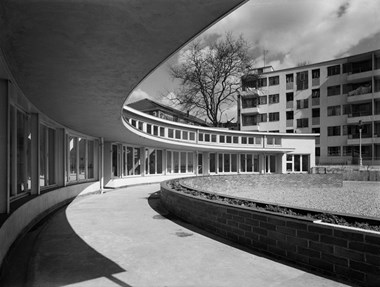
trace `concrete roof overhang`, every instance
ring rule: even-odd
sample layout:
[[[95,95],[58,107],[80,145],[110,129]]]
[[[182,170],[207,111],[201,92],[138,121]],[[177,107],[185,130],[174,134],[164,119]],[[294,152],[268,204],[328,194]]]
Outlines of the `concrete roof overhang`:
[[[38,110],[64,126],[92,136],[103,137],[107,140],[128,142],[134,135],[127,130],[121,121],[122,107],[127,97],[142,80],[163,61],[195,36],[246,0],[82,0],[5,0],[0,2],[0,47],[12,79],[21,93],[27,97]]]

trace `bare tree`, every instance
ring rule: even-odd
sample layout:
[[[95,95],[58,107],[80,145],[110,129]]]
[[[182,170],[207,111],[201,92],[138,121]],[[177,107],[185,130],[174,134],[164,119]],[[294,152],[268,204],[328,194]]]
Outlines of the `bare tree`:
[[[193,42],[185,52],[181,56],[179,64],[170,66],[170,73],[173,78],[180,81],[180,87],[175,93],[175,97],[171,97],[172,102],[186,111],[190,111],[197,114],[198,117],[203,117],[209,120],[213,126],[219,126],[223,115],[227,109],[236,104],[238,91],[241,86],[241,78],[247,70],[251,61],[248,52],[248,44],[241,36],[235,40],[231,33],[226,33],[224,38],[208,46],[202,45],[201,41]]]

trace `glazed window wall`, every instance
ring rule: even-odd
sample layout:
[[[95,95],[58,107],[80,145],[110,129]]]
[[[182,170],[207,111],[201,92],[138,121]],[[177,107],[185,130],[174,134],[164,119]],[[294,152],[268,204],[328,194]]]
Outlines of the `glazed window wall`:
[[[31,171],[31,158],[32,154],[31,147],[32,136],[31,129],[31,123],[30,116],[12,105],[10,108],[10,182],[10,199],[12,200],[20,196],[27,194],[31,191],[32,182]]]
[[[147,175],[162,174],[163,172],[163,151],[158,149],[149,148],[145,148],[145,172]]]
[[[288,154],[286,157],[286,169],[288,173],[297,173],[308,172],[309,170],[309,155],[292,154]]]
[[[56,176],[55,171],[56,173],[56,130],[46,126],[40,123],[40,168],[39,183],[41,188],[50,186],[56,184]]]
[[[223,153],[219,153],[218,156],[218,172],[221,173],[232,173],[230,172],[236,173],[237,171],[237,158],[238,160],[237,154]]]
[[[259,155],[255,154],[240,154],[240,172],[244,173],[257,172],[258,174],[259,170]]]
[[[95,164],[96,152],[95,145],[97,145],[96,140],[93,140],[69,134],[66,136],[67,146],[67,165],[66,169],[68,182],[75,182],[89,180],[95,178]],[[117,163],[114,159],[115,154],[118,154],[118,148],[116,145],[112,145],[112,171],[114,176],[119,175],[119,171]]]
[[[122,145],[122,176],[127,176],[140,175],[141,162],[140,155],[140,148],[129,146]]]
[[[174,151],[168,150],[166,153],[166,172],[169,173],[194,173],[194,154],[193,152],[183,151]]]

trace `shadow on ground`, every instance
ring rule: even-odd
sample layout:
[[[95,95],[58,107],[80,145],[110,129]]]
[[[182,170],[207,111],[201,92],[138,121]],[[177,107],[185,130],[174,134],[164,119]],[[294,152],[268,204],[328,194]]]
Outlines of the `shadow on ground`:
[[[100,254],[79,237],[71,227],[66,216],[67,205],[50,215],[35,226],[14,244],[9,253],[3,265],[0,281],[0,286],[15,287],[23,286],[56,287],[74,284],[103,277],[113,282],[115,286],[128,287],[129,285],[115,277],[114,274],[127,271],[117,264]]]
[[[148,203],[152,209],[156,211],[160,215],[156,215],[152,218],[157,219],[166,219],[171,221],[192,232],[197,233],[216,241],[238,249],[256,256],[262,257],[275,262],[289,266],[293,268],[296,268],[305,272],[326,278],[334,281],[343,283],[349,286],[355,286],[343,281],[325,275],[302,267],[290,262],[286,261],[258,252],[236,243],[213,234],[207,231],[201,229],[193,225],[186,222],[172,214],[167,211],[161,202],[160,195],[160,191],[151,194],[148,199]],[[185,234],[177,234],[177,236],[182,237],[190,236],[190,232]]]

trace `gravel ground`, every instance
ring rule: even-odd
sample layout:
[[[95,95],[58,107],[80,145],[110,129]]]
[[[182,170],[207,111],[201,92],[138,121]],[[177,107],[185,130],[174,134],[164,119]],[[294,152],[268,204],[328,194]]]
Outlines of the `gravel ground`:
[[[296,188],[282,187],[270,189],[265,188],[255,187],[251,184],[247,182],[235,182],[231,183],[226,180],[219,182],[217,178],[208,180],[209,186],[203,185],[201,189],[206,191],[246,198],[281,205],[285,205],[304,208],[311,208],[333,213],[342,213],[366,216],[380,218],[380,182],[359,182],[347,181],[343,182],[343,187],[339,188]]]

